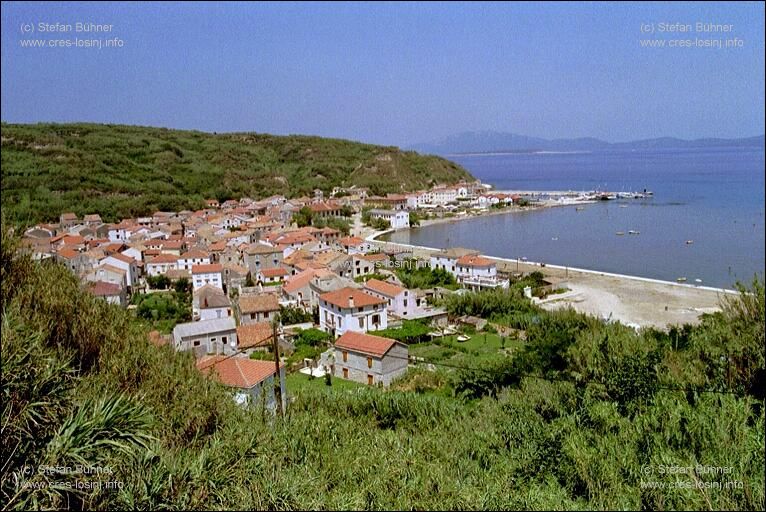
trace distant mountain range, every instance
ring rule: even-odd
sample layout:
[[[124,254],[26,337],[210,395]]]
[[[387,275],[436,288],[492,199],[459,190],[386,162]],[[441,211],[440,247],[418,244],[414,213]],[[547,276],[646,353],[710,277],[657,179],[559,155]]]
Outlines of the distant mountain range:
[[[437,141],[412,145],[408,148],[425,154],[450,155],[469,153],[560,151],[588,151],[610,149],[696,148],[707,147],[764,147],[764,135],[752,137],[732,139],[712,138],[689,140],[667,137],[640,140],[628,142],[612,143],[591,137],[567,139],[545,139],[509,133],[489,131],[479,131],[456,134]]]

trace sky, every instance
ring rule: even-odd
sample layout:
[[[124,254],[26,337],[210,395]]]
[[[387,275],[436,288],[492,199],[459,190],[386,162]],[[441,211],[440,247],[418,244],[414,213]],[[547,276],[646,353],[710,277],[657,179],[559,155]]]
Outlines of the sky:
[[[3,122],[20,123],[81,121],[156,126],[213,132],[250,131],[278,134],[310,134],[401,146],[432,141],[463,131],[493,130],[547,138],[594,136],[612,142],[658,137],[744,137],[764,134],[764,3],[488,3],[208,3],[43,3],[3,2],[0,110]],[[640,40],[686,41],[733,41],[730,47],[642,47]],[[697,22],[731,26],[728,33],[697,32]],[[111,25],[111,32],[76,32],[76,23]],[[40,24],[71,25],[71,32],[42,32]],[[691,25],[692,32],[660,32],[664,24]],[[102,48],[75,46],[98,39]],[[69,41],[70,47],[50,47],[50,41]],[[30,40],[40,40],[46,47],[30,47]]]

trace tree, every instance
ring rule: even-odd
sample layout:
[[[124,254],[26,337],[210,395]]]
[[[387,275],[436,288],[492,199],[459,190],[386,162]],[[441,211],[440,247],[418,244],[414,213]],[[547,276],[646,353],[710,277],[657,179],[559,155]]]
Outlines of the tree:
[[[308,206],[303,206],[295,215],[294,213],[293,219],[296,223],[298,227],[302,227],[311,226],[313,218],[313,213]]]
[[[189,293],[191,290],[191,283],[188,279],[184,278],[180,278],[174,282],[174,289],[178,294]]]

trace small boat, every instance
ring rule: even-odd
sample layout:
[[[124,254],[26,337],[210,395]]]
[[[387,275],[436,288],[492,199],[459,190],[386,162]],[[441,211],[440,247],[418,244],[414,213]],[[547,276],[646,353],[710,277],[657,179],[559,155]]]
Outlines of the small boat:
[[[690,245],[694,243],[694,241],[692,240],[687,240],[685,243],[688,245]]]
[[[521,257],[521,261],[527,261],[527,257]]]
[[[634,230],[630,230],[629,229],[628,234],[633,235],[639,235],[640,233],[640,231]]]
[[[618,231],[617,233],[616,231],[616,235],[621,236],[625,234],[626,233],[622,231]]]
[[[628,206],[629,205],[621,204],[620,203],[619,208],[627,208]]]
[[[702,283],[702,280],[698,278],[694,280],[696,281],[694,282],[701,283]]]
[[[558,239],[558,237],[552,237],[551,241],[552,240],[553,241],[557,241]]]
[[[581,207],[576,207],[576,211],[580,211],[584,210],[584,207],[580,206]]]
[[[677,282],[682,283],[682,282],[686,282],[687,280],[687,278],[685,277],[679,277],[678,279],[677,277]]]

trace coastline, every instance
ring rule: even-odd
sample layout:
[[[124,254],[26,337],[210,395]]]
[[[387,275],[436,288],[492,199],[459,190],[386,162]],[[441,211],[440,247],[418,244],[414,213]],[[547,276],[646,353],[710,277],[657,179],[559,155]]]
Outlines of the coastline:
[[[632,275],[621,274],[582,268],[561,266],[488,255],[483,255],[508,269],[510,265],[513,271],[526,272],[539,271],[547,276],[561,279],[570,291],[563,294],[551,296],[539,304],[546,309],[557,309],[568,307],[603,318],[611,318],[636,327],[666,328],[670,325],[699,322],[701,314],[720,310],[720,303],[725,296],[740,293],[735,290],[694,285]],[[378,240],[380,236],[395,231],[394,230],[374,231],[363,234],[362,238],[381,247],[402,248],[412,250],[415,257],[427,257],[430,253],[442,249]],[[547,204],[521,209],[501,210],[480,215],[445,219],[436,219],[421,226],[459,221],[486,215],[509,214],[558,206],[560,204]],[[570,206],[574,203],[566,203],[561,206]]]

